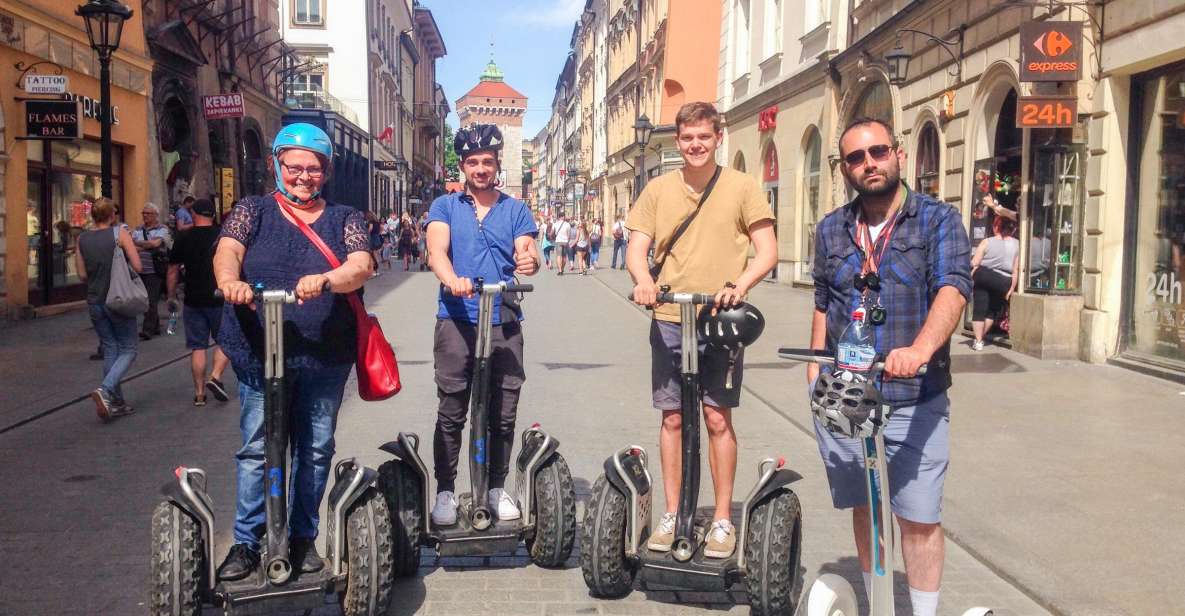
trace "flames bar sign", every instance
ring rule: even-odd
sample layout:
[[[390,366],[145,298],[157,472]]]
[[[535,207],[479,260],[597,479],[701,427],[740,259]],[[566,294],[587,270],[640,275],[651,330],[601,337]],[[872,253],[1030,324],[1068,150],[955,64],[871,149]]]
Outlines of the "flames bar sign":
[[[239,92],[231,92],[233,93],[203,96],[203,109],[204,117],[209,120],[243,117],[245,113],[243,95]]]
[[[1020,82],[1075,81],[1080,80],[1082,60],[1083,32],[1082,22],[1053,21],[1021,23],[1020,32]]]

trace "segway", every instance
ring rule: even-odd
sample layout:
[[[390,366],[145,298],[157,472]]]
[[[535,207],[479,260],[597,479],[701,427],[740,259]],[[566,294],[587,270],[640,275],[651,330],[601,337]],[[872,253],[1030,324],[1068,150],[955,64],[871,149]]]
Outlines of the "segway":
[[[866,493],[870,508],[871,587],[869,591],[869,616],[894,616],[893,578],[896,535],[892,529],[892,514],[890,500],[883,496],[889,494],[888,472],[881,472],[887,462],[882,428],[890,419],[892,408],[880,400],[880,413],[873,412],[874,418],[870,421],[860,413],[856,416],[848,413],[842,418],[836,417],[821,421],[826,428],[834,430],[832,421],[849,421],[856,425],[866,426],[861,437],[865,471]],[[851,584],[840,575],[828,573],[817,577],[809,591],[806,616],[858,616],[856,594]],[[780,358],[798,361],[834,365],[836,360],[831,355],[810,349],[780,348],[778,354]],[[990,608],[976,607],[963,612],[963,616],[989,616],[993,613]],[[875,362],[872,367],[873,374],[884,370],[884,362]],[[918,375],[926,373],[926,366],[922,366]]]
[[[758,464],[759,478],[741,505],[736,548],[732,556],[724,559],[705,558],[703,540],[712,521],[710,512],[697,510],[700,484],[700,434],[701,396],[699,380],[697,314],[700,306],[715,303],[713,294],[673,293],[663,286],[657,302],[679,304],[682,335],[681,399],[682,441],[681,484],[673,544],[669,552],[651,551],[644,543],[651,530],[652,483],[645,450],[637,444],[618,450],[604,462],[604,473],[595,481],[582,525],[581,564],[584,578],[592,595],[604,598],[623,598],[633,590],[635,581],[697,591],[726,591],[736,583],[744,582],[750,598],[751,612],[756,615],[793,615],[801,588],[801,512],[799,499],[789,485],[802,477],[786,467],[784,459],[765,458]]]
[[[522,433],[520,452],[516,459],[514,495],[522,515],[518,520],[499,520],[486,505],[489,471],[487,450],[490,437],[488,416],[491,392],[491,364],[492,310],[498,294],[531,292],[533,284],[487,283],[477,277],[473,292],[480,297],[474,365],[470,381],[468,454],[471,492],[459,494],[457,523],[441,527],[430,521],[431,500],[435,492],[430,489],[429,472],[419,452],[420,438],[416,433],[400,432],[395,440],[380,447],[394,457],[379,467],[379,486],[394,516],[391,539],[394,558],[394,571],[396,576],[413,576],[419,564],[421,547],[433,547],[439,556],[480,556],[515,552],[524,541],[534,564],[545,567],[559,567],[569,558],[575,535],[575,494],[570,470],[559,451],[559,441],[541,429],[537,423]]]
[[[283,305],[296,302],[293,291],[256,289],[256,298],[264,309],[265,445],[265,475],[266,539],[259,568],[242,580],[218,582],[216,573],[213,501],[207,492],[207,473],[202,469],[180,466],[174,471],[177,481],[165,484],[162,491],[166,499],[155,508],[152,521],[151,612],[154,616],[197,615],[205,605],[217,606],[226,616],[322,608],[328,595],[336,594],[345,616],[375,616],[386,613],[392,588],[390,547],[388,541],[391,518],[386,502],[376,487],[378,473],[347,458],[336,463],[333,484],[328,500],[327,565],[316,573],[303,573],[289,561],[287,495],[288,408],[284,378]]]

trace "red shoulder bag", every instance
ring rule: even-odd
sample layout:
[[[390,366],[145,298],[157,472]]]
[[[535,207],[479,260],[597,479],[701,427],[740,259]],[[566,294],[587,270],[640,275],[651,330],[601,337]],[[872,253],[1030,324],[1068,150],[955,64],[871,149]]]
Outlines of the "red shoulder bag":
[[[360,398],[366,401],[379,401],[392,397],[400,391],[401,385],[397,361],[391,346],[385,337],[376,316],[367,312],[358,291],[345,294],[357,320],[357,357],[356,370]],[[316,246],[334,269],[340,267],[341,263],[324,241],[284,203],[277,193],[276,202],[285,211],[311,243]]]

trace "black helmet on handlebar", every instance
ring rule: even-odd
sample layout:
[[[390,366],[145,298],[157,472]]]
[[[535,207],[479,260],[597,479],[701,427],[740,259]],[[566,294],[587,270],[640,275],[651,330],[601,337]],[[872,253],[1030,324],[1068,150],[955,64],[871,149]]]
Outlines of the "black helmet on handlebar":
[[[733,307],[717,309],[713,315],[710,307],[706,307],[700,314],[697,325],[699,336],[706,344],[734,350],[750,346],[759,338],[764,329],[765,321],[762,313],[749,303],[742,303]]]
[[[881,394],[872,380],[860,374],[837,369],[834,373],[822,372],[815,383],[811,395],[811,411],[825,428],[836,434],[852,438],[861,438],[873,436],[887,423],[889,414]]]

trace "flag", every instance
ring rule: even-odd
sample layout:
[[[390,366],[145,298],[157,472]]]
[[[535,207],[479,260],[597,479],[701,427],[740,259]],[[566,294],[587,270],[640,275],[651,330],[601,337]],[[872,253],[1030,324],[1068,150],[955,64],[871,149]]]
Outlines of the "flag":
[[[381,131],[377,138],[380,141],[387,141],[393,138],[393,125],[389,125]]]

